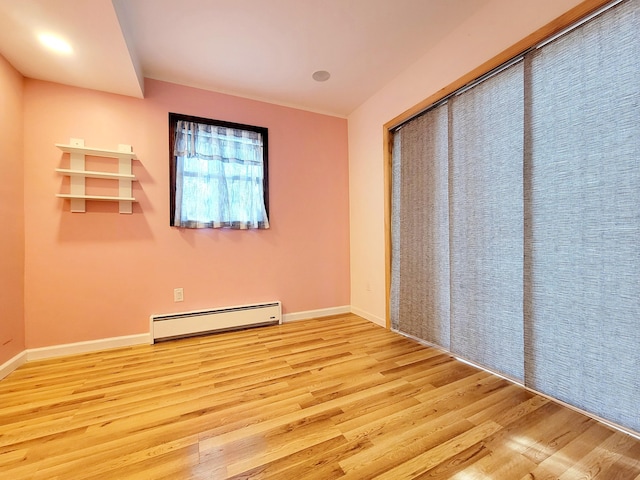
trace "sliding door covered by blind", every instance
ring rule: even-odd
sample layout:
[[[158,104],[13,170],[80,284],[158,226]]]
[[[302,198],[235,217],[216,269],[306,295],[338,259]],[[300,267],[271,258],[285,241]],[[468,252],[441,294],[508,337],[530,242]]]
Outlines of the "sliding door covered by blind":
[[[578,26],[541,45],[446,99],[445,103],[408,122],[394,132],[392,216],[392,324],[395,329],[439,345],[460,356],[639,434],[640,430],[640,92],[640,0],[618,1]]]

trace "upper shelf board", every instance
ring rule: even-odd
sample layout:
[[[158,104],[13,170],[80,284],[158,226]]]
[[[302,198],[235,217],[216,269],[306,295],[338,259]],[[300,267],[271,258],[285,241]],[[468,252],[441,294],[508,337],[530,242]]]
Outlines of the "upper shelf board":
[[[77,153],[92,156],[112,158],[128,158],[137,160],[137,155],[133,152],[125,152],[116,150],[78,146],[63,144],[56,144],[56,146],[64,152],[71,153]]]

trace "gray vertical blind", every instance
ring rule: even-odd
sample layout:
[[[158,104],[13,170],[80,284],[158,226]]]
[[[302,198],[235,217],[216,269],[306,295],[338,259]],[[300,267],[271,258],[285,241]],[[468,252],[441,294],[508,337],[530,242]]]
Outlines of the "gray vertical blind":
[[[523,63],[519,62],[455,97],[451,103],[450,205],[451,225],[451,350],[461,356],[519,381],[524,380],[523,337],[523,193],[522,182],[523,160]]]
[[[626,0],[527,55],[524,59],[451,98],[448,103],[404,124],[394,136],[392,215],[392,326],[397,330],[436,343],[465,358],[524,383],[530,387],[634,431],[640,433],[640,33],[640,0]]]
[[[448,135],[447,108],[446,104],[429,111],[406,126],[397,134],[402,160],[394,159],[394,164],[401,164],[396,176],[398,180],[392,203],[400,205],[401,211],[398,226],[402,235],[398,238],[399,255],[394,270],[401,274],[393,277],[396,281],[392,288],[398,297],[395,320],[391,320],[404,332],[442,346],[449,348],[449,234],[448,179]]]
[[[389,311],[391,327],[393,330],[402,331],[404,326],[400,327],[400,280],[401,276],[400,265],[400,261],[402,254],[400,246],[400,240],[403,236],[400,229],[400,218],[402,214],[402,208],[400,200],[400,194],[402,186],[401,168],[402,162],[402,131],[398,130],[393,135],[391,175],[391,275],[389,298]],[[405,235],[409,233],[405,231]]]
[[[640,15],[638,1],[624,3],[535,52],[531,60],[531,274],[530,278],[531,306],[527,339],[526,380],[531,387],[640,432]]]

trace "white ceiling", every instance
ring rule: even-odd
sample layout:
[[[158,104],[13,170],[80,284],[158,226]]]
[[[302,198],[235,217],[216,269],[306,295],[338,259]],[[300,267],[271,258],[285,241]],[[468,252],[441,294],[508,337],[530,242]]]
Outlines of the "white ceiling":
[[[61,0],[0,0],[0,53],[26,77],[132,96],[143,97],[142,76],[340,116],[346,116],[403,70],[417,60],[431,47],[490,0]],[[51,53],[42,47],[36,37],[43,32],[57,34],[71,43],[73,54],[65,56]],[[332,77],[322,84],[310,77],[317,70],[328,70]]]

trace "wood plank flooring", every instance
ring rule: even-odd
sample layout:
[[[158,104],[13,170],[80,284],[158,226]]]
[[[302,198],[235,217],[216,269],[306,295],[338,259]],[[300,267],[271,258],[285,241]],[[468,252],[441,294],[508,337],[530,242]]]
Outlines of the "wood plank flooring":
[[[351,314],[278,326],[113,350],[25,364],[0,382],[0,478],[44,480],[80,479],[391,479],[524,480],[619,479],[640,480],[640,442],[562,406],[382,328]]]

